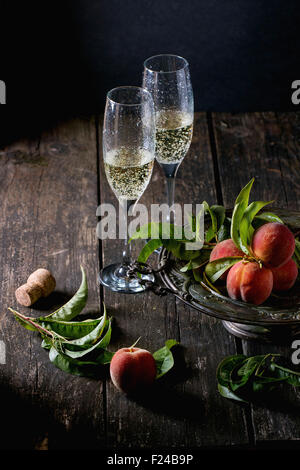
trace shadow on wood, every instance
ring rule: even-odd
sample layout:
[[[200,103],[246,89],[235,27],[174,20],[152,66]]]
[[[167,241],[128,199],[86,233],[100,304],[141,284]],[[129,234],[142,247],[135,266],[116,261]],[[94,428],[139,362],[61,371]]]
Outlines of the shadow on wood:
[[[187,419],[190,421],[201,422],[205,407],[204,400],[197,396],[189,393],[179,392],[172,387],[167,387],[157,382],[150,391],[144,392],[142,396],[138,397],[130,397],[130,399],[155,413],[172,417],[180,420]]]
[[[1,384],[0,390],[1,398],[0,409],[2,434],[1,434],[0,449],[10,450],[9,449],[21,450],[76,449],[99,448],[98,436],[85,418],[78,417],[74,423],[70,426],[63,422],[63,410],[54,412],[55,403],[50,400],[43,400],[38,396],[29,394],[25,391],[11,388],[8,384]]]
[[[182,347],[178,346],[172,350],[175,364],[171,371],[164,376],[158,379],[151,388],[138,395],[133,395],[128,398],[145,407],[152,410],[153,412],[173,417],[177,419],[187,419],[191,421],[199,422],[204,413],[205,404],[200,396],[182,391],[176,390],[176,386],[183,383],[194,375],[193,370],[186,365],[184,357],[184,351]]]
[[[50,311],[48,310],[54,311],[69,301],[72,296],[69,295],[64,292],[58,291],[54,291],[47,297],[42,297],[30,307],[34,310],[45,311]]]

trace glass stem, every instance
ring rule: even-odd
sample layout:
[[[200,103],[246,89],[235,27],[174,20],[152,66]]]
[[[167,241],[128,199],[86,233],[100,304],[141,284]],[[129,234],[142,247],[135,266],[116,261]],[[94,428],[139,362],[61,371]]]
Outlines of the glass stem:
[[[166,177],[167,183],[167,200],[169,208],[174,204],[175,186],[175,176],[168,176],[170,177]],[[167,217],[167,222],[171,222],[171,215],[170,210]]]
[[[127,200],[123,200],[121,201],[120,202],[120,208],[122,212],[122,217],[123,229],[125,233],[124,241],[124,245],[122,255],[122,264],[125,265],[129,265],[131,261],[131,245],[128,241],[128,217],[131,206],[135,203],[135,201]]]

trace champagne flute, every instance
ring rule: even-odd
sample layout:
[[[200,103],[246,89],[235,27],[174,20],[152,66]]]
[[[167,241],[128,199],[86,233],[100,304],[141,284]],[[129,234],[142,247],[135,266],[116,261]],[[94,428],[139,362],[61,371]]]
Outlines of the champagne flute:
[[[148,58],[144,63],[143,87],[151,93],[154,101],[156,124],[156,158],[162,169],[166,178],[167,184],[167,193],[169,210],[174,203],[175,180],[178,169],[181,163],[189,149],[191,143],[193,130],[194,105],[192,85],[191,84],[188,62],[182,57],[175,55],[166,54],[164,55],[158,55]],[[170,222],[170,212],[168,219]]]
[[[103,154],[105,171],[108,182],[119,202],[119,206],[123,216],[123,222],[126,229],[122,264],[115,264],[104,267],[99,274],[100,283],[114,291],[129,293],[136,293],[144,290],[144,286],[137,280],[129,277],[127,273],[130,262],[130,243],[128,243],[128,229],[127,222],[129,211],[143,194],[151,178],[155,155],[155,118],[153,101],[150,93],[143,88],[131,86],[113,88],[107,95],[104,119],[103,134]]]

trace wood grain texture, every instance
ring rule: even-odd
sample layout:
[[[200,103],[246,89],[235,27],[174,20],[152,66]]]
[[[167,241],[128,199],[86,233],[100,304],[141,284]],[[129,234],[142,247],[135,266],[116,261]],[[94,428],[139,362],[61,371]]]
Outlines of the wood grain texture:
[[[72,449],[194,447],[214,447],[293,440],[300,439],[299,393],[292,388],[276,395],[276,399],[249,407],[240,406],[222,398],[217,392],[215,376],[217,365],[224,356],[238,352],[253,354],[270,351],[270,347],[235,339],[227,333],[220,322],[189,308],[171,295],[160,298],[149,292],[133,296],[112,293],[97,286],[96,279],[99,267],[121,260],[122,242],[117,240],[98,241],[96,237],[96,206],[101,202],[117,203],[104,174],[101,149],[101,120],[79,118],[47,130],[35,140],[24,140],[0,149],[0,195],[1,201],[0,240],[2,267],[0,274],[0,339],[6,343],[7,363],[0,366],[1,424],[5,429],[0,442],[0,448]],[[257,177],[252,196],[258,199],[274,199],[283,207],[300,209],[300,159],[299,155],[300,113],[284,113],[214,114],[196,113],[192,146],[177,174],[176,203],[222,202],[230,208],[240,188],[253,176]],[[98,381],[66,375],[51,365],[37,335],[24,330],[7,311],[7,306],[16,306],[14,291],[36,267],[50,268],[57,280],[56,292],[46,301],[38,302],[34,309],[19,308],[23,312],[38,315],[51,311],[74,293],[80,283],[80,263],[86,268],[89,284],[89,301],[85,313],[91,316],[98,315],[103,299],[110,314],[115,317],[110,351],[130,345],[141,335],[140,346],[154,352],[169,338],[176,338],[182,345],[174,351],[176,367],[147,394],[135,400],[127,398],[115,389],[108,378]],[[141,200],[147,205],[166,202],[165,184],[160,168],[156,165],[151,182]],[[290,354],[289,348],[272,347],[272,351]],[[138,241],[133,248],[133,256],[137,255],[143,243]]]
[[[216,155],[219,167],[221,185],[224,202],[227,207],[232,207],[239,190],[255,175],[255,181],[251,194],[251,199],[275,200],[277,206],[293,209],[299,209],[300,205],[300,156],[300,144],[299,135],[300,113],[257,113],[239,114],[219,113],[213,115],[214,136],[216,144]],[[256,443],[261,445],[269,441],[277,441],[298,440],[300,436],[299,391],[292,388],[287,389],[270,396],[267,402],[253,405],[252,410],[254,436]],[[281,347],[261,344],[257,342],[243,341],[243,352],[247,355],[265,354],[269,352],[280,353],[287,357],[291,356],[292,351],[289,345]]]
[[[89,303],[87,309],[92,316],[99,312],[99,295],[95,280],[98,268],[95,207],[97,203],[97,182],[95,125],[94,120],[78,119],[49,130],[34,142],[20,142],[1,150],[0,185],[2,214],[0,220],[0,239],[2,266],[1,273],[1,337],[5,342],[7,350],[7,364],[0,367],[1,390],[12,405],[8,408],[5,398],[1,400],[1,424],[5,430],[0,446],[29,448],[42,446],[52,448],[86,447],[102,440],[104,427],[101,383],[68,375],[57,369],[50,363],[46,352],[41,349],[39,336],[23,329],[7,311],[7,306],[15,306],[14,289],[24,282],[30,273],[38,267],[46,267],[52,271],[57,281],[56,293],[30,311],[20,306],[20,311],[35,315],[54,309],[55,304],[61,304],[75,292],[81,282],[80,263],[86,268],[89,282]]]
[[[255,176],[255,183],[251,192],[252,197],[256,199],[274,199],[279,206],[299,209],[300,192],[299,183],[299,113],[246,113],[240,114],[216,113],[213,120],[216,143],[217,158],[221,180],[221,188],[224,202],[227,207],[232,207],[237,193],[251,178]]]
[[[146,395],[135,401],[130,400],[116,390],[109,381],[107,385],[107,444],[111,447],[171,447],[216,446],[249,443],[243,410],[224,400],[217,394],[215,376],[217,365],[224,355],[236,353],[235,342],[225,331],[220,322],[201,315],[170,296],[159,298],[148,292],[134,296],[115,294],[105,288],[103,293],[106,304],[115,316],[118,335],[114,334],[113,345],[114,349],[130,345],[141,335],[140,346],[148,349],[152,352],[161,347],[167,338],[175,338],[181,342],[181,347],[176,350],[176,368],[164,378]],[[175,201],[183,203],[201,203],[204,198],[213,203],[216,199],[213,166],[210,149],[206,116],[203,112],[196,115],[193,143],[178,172]],[[145,203],[149,208],[151,203],[162,203],[166,201],[165,184],[160,168],[156,165],[151,182],[140,202]],[[121,247],[119,241],[103,241],[103,265],[121,259]],[[116,200],[108,186],[101,161],[100,175],[101,202],[110,202],[116,205]]]

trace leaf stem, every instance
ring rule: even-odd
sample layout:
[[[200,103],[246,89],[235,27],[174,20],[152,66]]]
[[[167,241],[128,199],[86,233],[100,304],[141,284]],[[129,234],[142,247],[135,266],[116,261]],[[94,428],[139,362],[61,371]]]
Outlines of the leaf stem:
[[[259,258],[255,258],[257,257],[251,255],[247,255],[245,254],[242,261],[245,262],[255,262],[259,264],[260,268],[262,268],[263,267],[262,262]]]
[[[33,321],[30,317],[27,317],[23,315],[9,307],[8,310],[12,312],[14,315],[25,321],[29,323],[33,326],[39,331],[43,332],[44,333],[48,336],[50,336],[53,338],[54,338],[54,334],[50,331],[41,326],[37,323]]]

